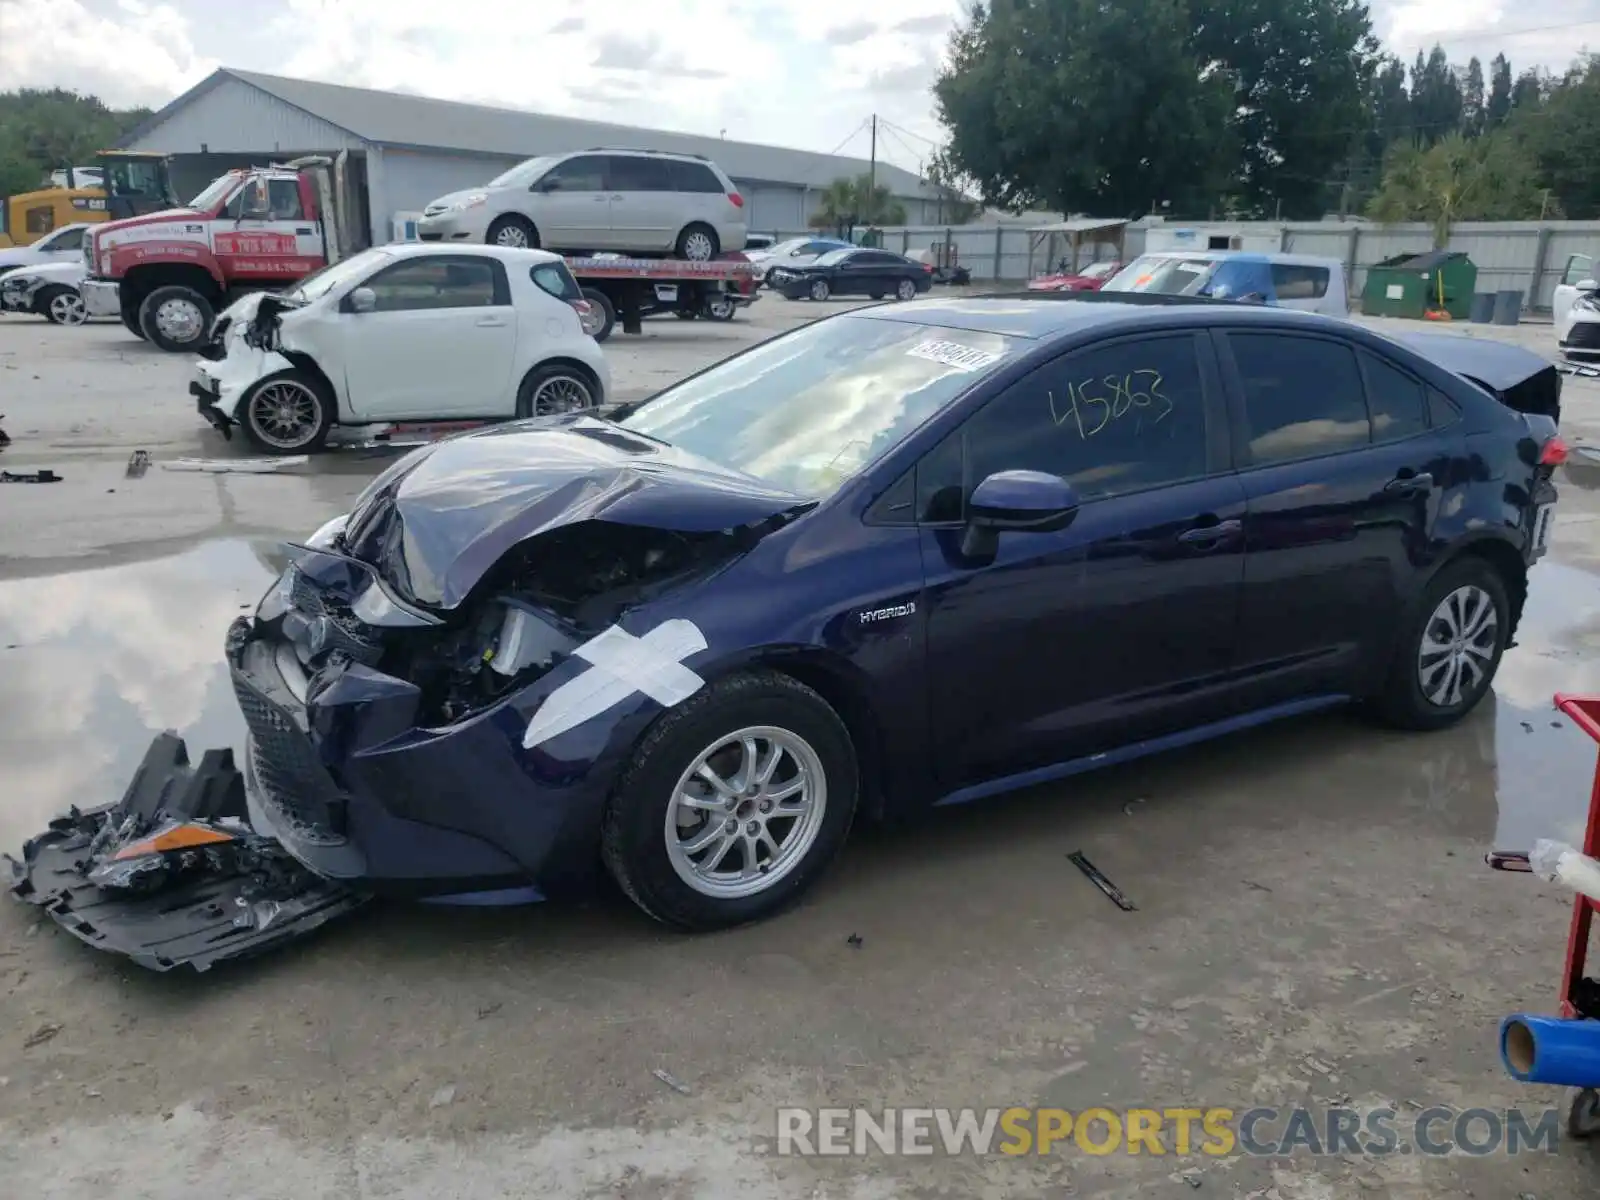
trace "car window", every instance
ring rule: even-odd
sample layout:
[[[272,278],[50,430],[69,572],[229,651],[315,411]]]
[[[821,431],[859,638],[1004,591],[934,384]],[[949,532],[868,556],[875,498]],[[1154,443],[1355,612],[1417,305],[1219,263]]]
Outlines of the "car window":
[[[41,247],[53,252],[64,251],[81,251],[85,231],[81,228],[63,230],[49,241],[48,245]]]
[[[1324,297],[1328,290],[1330,274],[1328,268],[1309,265],[1274,263],[1270,265],[1274,289],[1279,300],[1311,299]]]
[[[814,241],[803,244],[792,251],[796,255],[821,255],[840,248],[833,243]]]
[[[1352,347],[1328,340],[1275,333],[1231,333],[1228,339],[1244,390],[1246,417],[1245,438],[1252,461],[1257,465],[1315,457],[1369,444],[1371,432],[1361,379]]]
[[[1194,294],[1202,288],[1217,266],[1218,259],[1203,256],[1179,257],[1157,255],[1140,257],[1104,284],[1102,290],[1113,292],[1127,291],[1160,294]]]
[[[609,186],[611,190],[627,192],[665,192],[677,190],[667,164],[664,160],[641,156],[614,155],[609,157]]]
[[[843,248],[842,250],[832,250],[821,255],[816,261],[815,265],[827,267],[840,265],[848,261],[853,261],[853,257],[862,252]]]
[[[825,497],[886,453],[927,420],[994,371],[1028,342],[991,333],[926,327],[895,321],[840,315],[770,339],[616,415],[619,424],[802,495]]]
[[[1194,336],[1182,334],[1122,341],[1081,351],[1039,369],[991,401],[918,465],[918,507],[924,521],[962,520],[966,500],[978,483],[995,472],[1020,469],[1048,472],[1068,480],[1085,500],[1199,477],[1207,472],[1207,417]]]
[[[605,161],[601,156],[590,155],[575,157],[559,164],[542,177],[540,187],[550,187],[554,190],[574,192],[589,192],[606,190]]]
[[[672,190],[681,192],[704,193],[722,193],[724,188],[714,172],[706,164],[675,159],[665,160],[668,167],[672,184]]]
[[[1569,257],[1563,277],[1562,283],[1569,286],[1576,286],[1579,282],[1593,277],[1593,259],[1589,256],[1575,255]]]
[[[1453,402],[1437,390],[1429,387],[1427,397],[1430,425],[1436,430],[1453,424],[1461,415]]]
[[[1374,442],[1395,441],[1422,432],[1428,428],[1427,402],[1425,389],[1419,380],[1375,354],[1363,352],[1360,357],[1366,380],[1368,404]]]
[[[377,295],[377,312],[484,307],[503,303],[504,285],[497,286],[497,273],[503,269],[498,261],[482,257],[463,256],[419,258],[401,262],[380,272],[364,285]]]
[[[271,219],[287,221],[304,220],[304,214],[298,180],[274,178],[268,181],[268,193]]]
[[[581,289],[567,267],[562,263],[547,263],[534,266],[530,272],[530,277],[535,284],[543,290],[556,298],[567,301],[582,299]]]

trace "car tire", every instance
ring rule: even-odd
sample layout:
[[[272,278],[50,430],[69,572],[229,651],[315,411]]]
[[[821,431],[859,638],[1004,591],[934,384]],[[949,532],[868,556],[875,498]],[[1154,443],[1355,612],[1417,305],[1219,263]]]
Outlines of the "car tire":
[[[1470,556],[1451,561],[1427,585],[1398,645],[1385,687],[1375,705],[1378,716],[1398,728],[1423,731],[1447,728],[1468,715],[1490,689],[1510,632],[1511,607],[1505,582],[1493,565],[1483,558]],[[1441,652],[1426,650],[1430,643],[1457,648]]]
[[[598,321],[590,321],[586,327],[596,342],[604,342],[613,332],[616,321],[615,308],[607,295],[602,291],[592,288],[583,288],[582,297],[591,304],[598,315]]]
[[[75,288],[58,285],[54,285],[45,289],[35,300],[36,310],[52,324],[76,326],[85,323],[87,315],[81,295]]]
[[[333,423],[335,401],[326,382],[313,374],[296,368],[263,377],[246,392],[237,411],[239,422],[248,440],[259,450],[272,455],[293,455],[313,453],[323,448]]]
[[[601,401],[595,381],[583,369],[563,363],[551,363],[536,367],[525,376],[519,388],[516,411],[518,418],[553,415],[596,407]]]
[[[674,314],[678,320],[694,320],[699,315],[691,310],[681,309],[677,309]]]
[[[194,289],[185,285],[169,285],[153,289],[139,304],[139,323],[146,339],[165,351],[176,353],[194,353],[204,345],[209,335],[215,314],[210,300]]]
[[[859,786],[856,751],[844,723],[820,695],[789,676],[757,670],[720,679],[664,713],[640,740],[607,805],[602,824],[602,858],[624,893],[655,920],[695,932],[726,928],[769,917],[796,900],[823,873],[842,845],[854,817]],[[705,760],[724,782],[738,779],[746,736],[756,745],[758,761],[782,746],[773,777],[780,792],[804,776],[811,782],[783,799],[766,800],[757,784],[724,800],[693,772]],[[677,802],[692,776],[696,787],[728,808],[693,808]],[[773,807],[794,806],[795,816],[770,817]],[[693,850],[695,836],[718,837],[724,839]],[[740,880],[748,853],[757,872]]]
[[[675,254],[680,259],[691,261],[711,261],[717,258],[720,251],[720,241],[714,229],[709,225],[697,222],[686,226],[680,233],[675,244]]]
[[[811,300],[819,302],[829,300],[831,293],[831,287],[826,279],[816,279],[809,286],[808,295]]]
[[[916,282],[911,279],[907,278],[899,281],[896,288],[896,298],[903,302],[915,299],[918,293]]]
[[[487,229],[485,239],[487,244],[504,246],[514,248],[540,249],[540,241],[538,231],[531,221],[518,214],[507,214],[495,219]]]
[[[869,292],[868,295],[869,299],[873,301],[881,301],[884,297],[885,293],[880,290]]]
[[[140,306],[138,298],[132,301],[124,297],[119,299],[120,317],[126,329],[141,340],[148,340],[141,325],[139,310]]]
[[[735,318],[738,306],[733,299],[724,294],[712,297],[705,305],[705,316],[711,320],[721,322],[731,321]]]

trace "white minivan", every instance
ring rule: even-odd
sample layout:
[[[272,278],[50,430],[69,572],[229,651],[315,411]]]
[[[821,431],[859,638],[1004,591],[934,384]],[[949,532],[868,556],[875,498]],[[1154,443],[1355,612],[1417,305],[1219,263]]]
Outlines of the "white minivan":
[[[1349,316],[1348,287],[1344,264],[1338,259],[1288,253],[1260,253],[1240,251],[1163,251],[1140,256],[1104,284],[1102,293],[1131,292],[1247,300],[1344,318]]]
[[[560,252],[671,253],[682,259],[705,261],[744,248],[749,224],[744,198],[730,178],[708,159],[695,155],[643,150],[601,148],[529,159],[479,187],[451,193],[428,204],[416,228],[423,242],[486,242],[514,248],[540,248]]]

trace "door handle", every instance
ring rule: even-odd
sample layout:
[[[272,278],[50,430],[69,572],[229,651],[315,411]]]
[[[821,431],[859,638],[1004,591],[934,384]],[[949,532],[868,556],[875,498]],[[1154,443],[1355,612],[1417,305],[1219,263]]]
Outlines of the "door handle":
[[[1430,491],[1434,485],[1433,475],[1427,472],[1402,472],[1384,486],[1384,492],[1389,494],[1408,495]]]
[[[477,327],[504,327],[506,323],[504,319],[499,317],[485,317],[480,319],[476,323]]]
[[[610,200],[615,201],[620,201],[625,199],[624,195],[620,194],[613,194],[610,196]]]
[[[594,202],[599,203],[609,203],[612,197],[602,194],[594,196]]]
[[[1201,550],[1212,549],[1238,535],[1242,528],[1242,523],[1236,519],[1229,519],[1209,524],[1197,526],[1178,535],[1178,541]]]

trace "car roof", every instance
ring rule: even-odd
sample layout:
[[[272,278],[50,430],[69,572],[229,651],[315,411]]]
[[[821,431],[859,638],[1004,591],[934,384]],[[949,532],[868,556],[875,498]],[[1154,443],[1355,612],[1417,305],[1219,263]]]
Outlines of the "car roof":
[[[1146,252],[1138,257],[1144,258],[1189,259],[1228,259],[1275,263],[1285,265],[1311,265],[1343,268],[1342,262],[1335,258],[1285,252],[1277,252],[1210,249],[1198,248],[1186,250],[1168,248]]]
[[[401,258],[468,255],[493,257],[509,264],[524,263],[529,265],[561,260],[561,256],[548,251],[529,248],[507,247],[480,243],[410,242],[396,242],[373,248]]]
[[[940,298],[889,304],[856,310],[851,316],[1047,341],[1099,328],[1125,324],[1129,329],[1194,326],[1198,324],[1236,321],[1349,331],[1350,323],[1317,314],[1284,308],[1134,293],[1027,293],[959,298]]]

